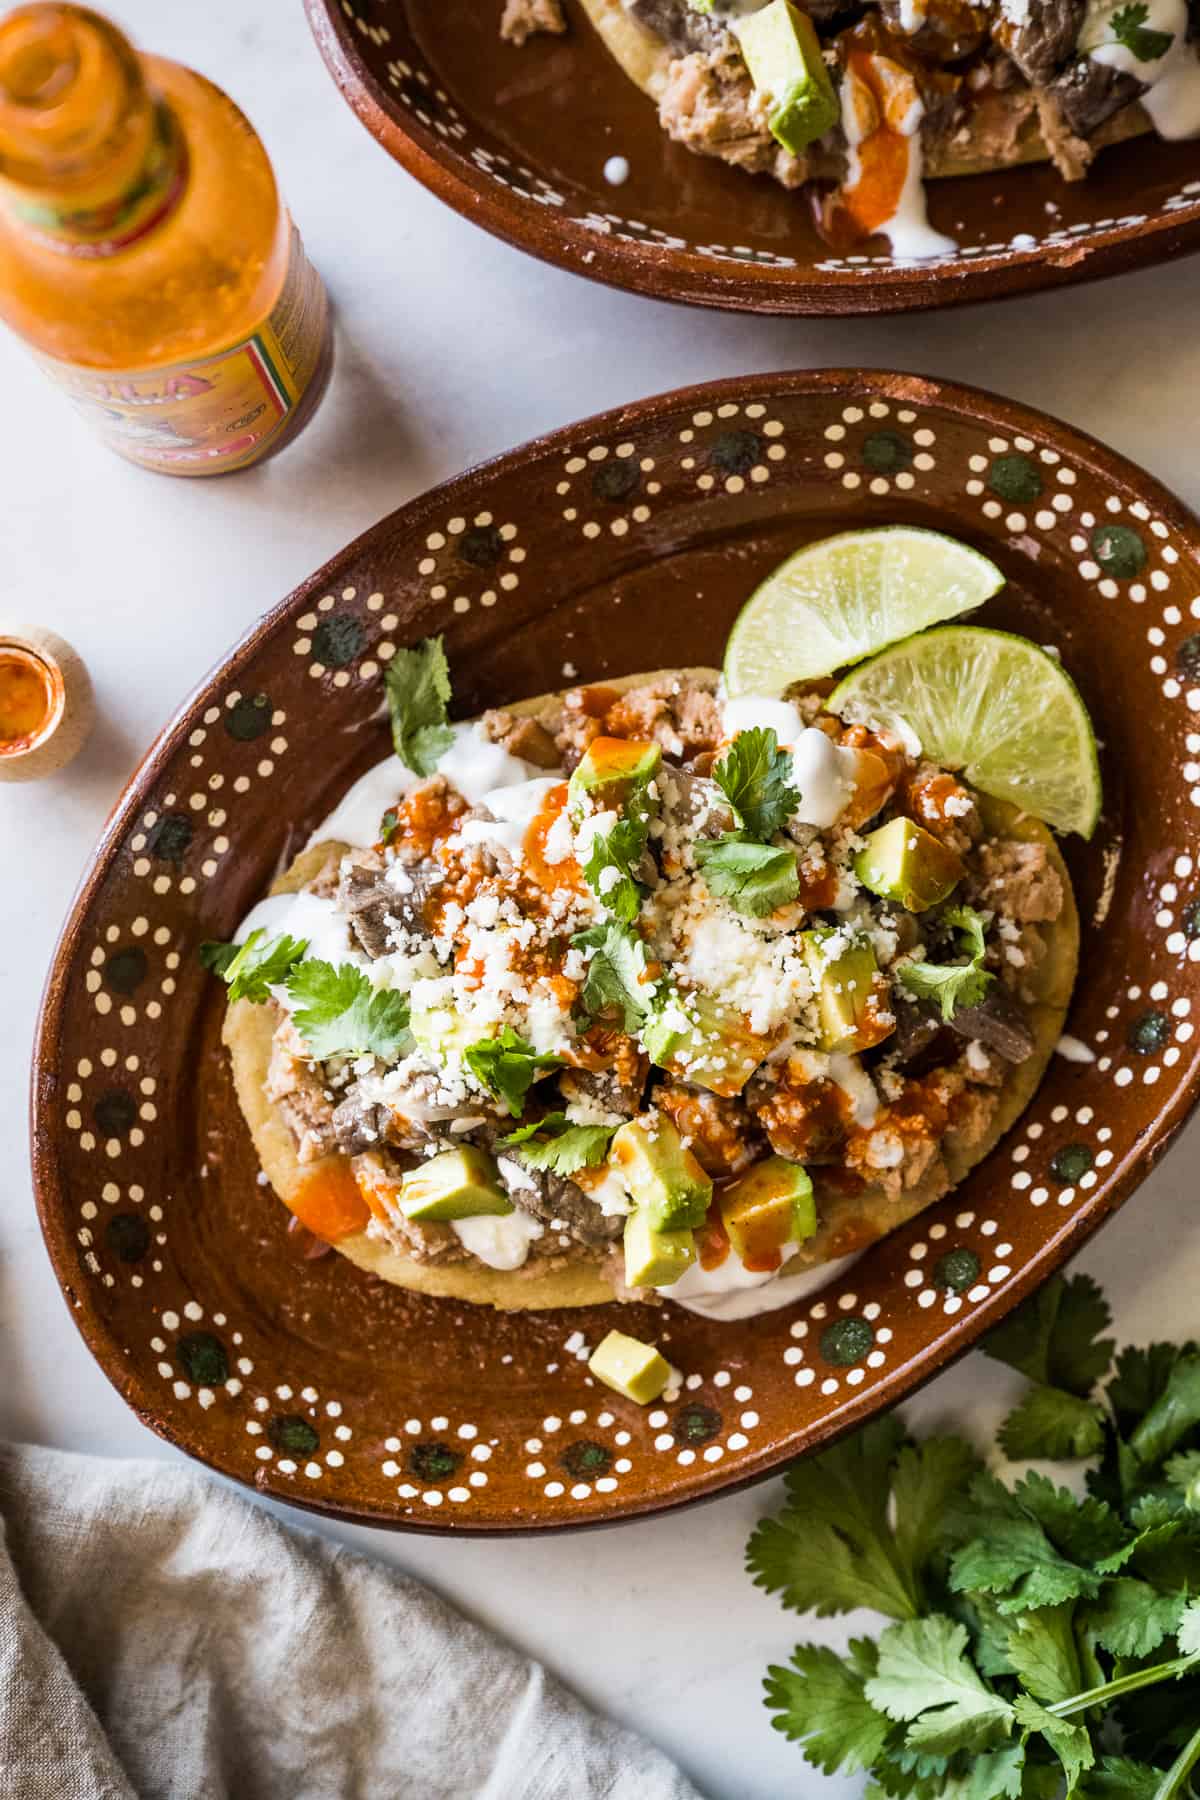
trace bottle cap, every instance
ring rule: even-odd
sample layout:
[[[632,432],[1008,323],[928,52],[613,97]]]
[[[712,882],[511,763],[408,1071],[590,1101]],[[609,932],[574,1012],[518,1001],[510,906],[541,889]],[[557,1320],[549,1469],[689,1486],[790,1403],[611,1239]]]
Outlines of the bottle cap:
[[[0,627],[0,782],[37,779],[63,768],[82,748],[94,720],[93,692],[87,669],[71,646],[52,632],[36,626]]]

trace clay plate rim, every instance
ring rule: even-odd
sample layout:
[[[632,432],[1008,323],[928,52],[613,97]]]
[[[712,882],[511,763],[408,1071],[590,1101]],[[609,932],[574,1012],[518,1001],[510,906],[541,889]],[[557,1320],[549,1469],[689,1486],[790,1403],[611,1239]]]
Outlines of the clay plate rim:
[[[882,370],[821,369],[792,371],[694,384],[601,413],[528,441],[412,499],[361,534],[254,624],[226,657],[213,666],[177,709],[121,792],[79,884],[47,974],[33,1047],[30,1101],[31,1155],[35,1197],[43,1237],[65,1301],[86,1345],[113,1386],[142,1422],[171,1445],[229,1479],[250,1487],[207,1452],[200,1425],[193,1439],[160,1419],[148,1382],[126,1363],[120,1348],[98,1316],[89,1285],[80,1284],[54,1142],[55,1046],[63,1021],[67,980],[91,906],[146,795],[186,738],[195,708],[211,687],[234,676],[309,597],[330,586],[338,571],[392,535],[401,520],[407,531],[459,509],[493,479],[549,452],[570,450],[582,439],[627,432],[668,413],[743,396],[748,385],[762,398],[818,395],[857,401],[868,391],[899,402],[941,407],[975,425],[1051,437],[1055,447],[1100,476],[1128,484],[1200,555],[1200,520],[1173,492],[1130,460],[1050,414],[985,390],[921,375]],[[1109,1174],[1104,1199],[1082,1201],[999,1297],[994,1294],[942,1330],[924,1352],[905,1361],[841,1411],[836,1425],[815,1426],[803,1455],[825,1447],[913,1393],[962,1355],[1045,1280],[1110,1217],[1157,1164],[1200,1100],[1199,1060],[1156,1117],[1152,1133]],[[526,1524],[476,1523],[451,1515],[435,1524],[397,1516],[391,1508],[307,1499],[295,1490],[269,1495],[304,1511],[352,1522],[436,1536],[533,1536],[548,1532],[592,1530],[693,1505],[761,1483],[794,1459],[794,1451],[766,1446],[733,1474],[715,1468],[683,1497],[614,1500],[603,1515]]]
[[[1200,208],[1160,213],[1124,227],[1077,262],[1056,263],[1051,246],[1032,256],[946,266],[931,272],[917,265],[830,271],[819,279],[759,265],[745,265],[740,273],[727,273],[711,258],[672,247],[626,242],[587,231],[548,209],[523,206],[480,170],[466,180],[435,135],[404,115],[373,76],[352,35],[338,0],[303,0],[319,51],[344,99],[372,136],[416,179],[459,214],[514,247],[587,280],[655,298],[733,311],[793,316],[872,316],[964,305],[1099,280],[1200,251]]]

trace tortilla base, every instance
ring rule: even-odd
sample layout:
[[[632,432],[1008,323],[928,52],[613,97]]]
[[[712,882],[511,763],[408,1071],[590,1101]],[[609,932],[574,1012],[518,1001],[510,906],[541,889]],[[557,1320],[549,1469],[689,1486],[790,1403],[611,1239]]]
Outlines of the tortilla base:
[[[1075,980],[1080,928],[1068,872],[1047,827],[998,802],[980,798],[987,829],[1013,838],[1043,842],[1063,884],[1064,911],[1047,933],[1047,951],[1034,976],[1038,1001],[1027,1009],[1037,1045],[1035,1053],[1009,1073],[987,1134],[970,1146],[951,1131],[944,1140],[942,1157],[919,1183],[895,1198],[878,1186],[828,1202],[819,1230],[785,1264],[789,1275],[862,1250],[942,1197],[985,1157],[1024,1110],[1039,1084],[1063,1028]],[[539,1270],[535,1261],[514,1272],[492,1270],[479,1262],[445,1265],[418,1261],[364,1230],[339,1240],[333,1247],[359,1268],[411,1291],[514,1311],[591,1306],[617,1300],[617,1291],[593,1263]],[[239,1001],[227,1008],[222,1039],[229,1052],[236,1094],[264,1172],[283,1204],[322,1166],[320,1161],[300,1163],[293,1135],[280,1110],[267,1098],[266,1083],[276,1019],[274,1008]],[[271,893],[296,892],[313,878],[337,845],[325,841],[308,847],[272,885]],[[559,704],[559,695],[551,694],[513,704],[505,710],[522,715],[549,715]],[[604,684],[621,692],[657,678],[659,671],[614,679]],[[715,681],[717,671],[696,667],[673,672],[697,680]]]
[[[631,16],[619,0],[580,0],[584,10],[608,50],[631,80],[658,103],[665,88],[674,52],[661,39]],[[1051,160],[1051,154],[1038,128],[1023,132],[1004,156],[978,154],[949,144],[936,146],[926,161],[925,178],[935,180],[996,171],[1000,169]],[[1151,120],[1136,101],[1120,111],[1096,136],[1097,147],[1119,142],[1152,130]],[[1024,107],[1028,89],[1012,95],[1011,105]]]

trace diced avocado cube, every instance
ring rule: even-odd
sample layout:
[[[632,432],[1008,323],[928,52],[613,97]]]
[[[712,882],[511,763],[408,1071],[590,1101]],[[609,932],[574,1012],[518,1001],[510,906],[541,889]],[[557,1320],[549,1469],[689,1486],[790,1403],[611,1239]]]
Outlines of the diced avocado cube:
[[[669,1383],[672,1372],[670,1366],[655,1347],[615,1330],[611,1329],[589,1358],[588,1367],[595,1376],[608,1387],[641,1405],[648,1404],[660,1396]]]
[[[445,1063],[451,1057],[461,1055],[478,1037],[478,1027],[455,1011],[449,1003],[425,1005],[414,999],[411,1007],[410,1030],[418,1048],[437,1064]]]
[[[905,817],[898,817],[868,835],[854,865],[857,877],[867,889],[911,912],[924,911],[945,901],[966,871],[958,856],[922,827]]]
[[[621,809],[635,791],[644,789],[661,768],[662,752],[657,742],[598,737],[592,740],[570,779],[567,804],[576,811],[583,796],[588,796],[599,809]]]
[[[673,1284],[696,1259],[695,1236],[690,1229],[661,1230],[655,1227],[648,1213],[639,1207],[629,1216],[624,1229],[625,1279],[629,1287],[661,1287]]]
[[[766,1261],[790,1242],[800,1242],[814,1234],[817,1221],[812,1183],[804,1167],[774,1154],[759,1162],[722,1192],[720,1203],[722,1219],[730,1244],[743,1263]]]
[[[664,1115],[653,1113],[624,1123],[613,1136],[608,1161],[619,1173],[637,1209],[645,1215],[656,1231],[669,1232],[703,1224],[711,1198],[713,1185],[695,1157],[684,1146],[674,1123]]]
[[[682,996],[677,993],[670,995],[642,1026],[642,1044],[653,1062],[693,1084],[725,1097],[739,1094],[773,1046],[773,1039],[750,1031],[741,1012],[706,995],[695,993]],[[692,1023],[681,1024],[681,1014]]]
[[[895,1027],[890,1020],[873,947],[867,937],[857,934],[845,942],[843,933],[829,928],[817,928],[801,934],[802,949],[816,990],[820,1048],[827,1053],[857,1053],[885,1039]]]
[[[513,1207],[498,1179],[496,1165],[486,1153],[474,1146],[465,1145],[440,1153],[404,1176],[401,1185],[400,1208],[409,1219],[422,1222],[444,1222],[478,1216],[511,1214]]]
[[[766,98],[769,108],[768,123],[774,138],[795,155],[831,129],[841,116],[838,97],[822,56],[820,43],[810,18],[788,0],[772,0],[766,7],[734,22],[732,26],[755,88]]]

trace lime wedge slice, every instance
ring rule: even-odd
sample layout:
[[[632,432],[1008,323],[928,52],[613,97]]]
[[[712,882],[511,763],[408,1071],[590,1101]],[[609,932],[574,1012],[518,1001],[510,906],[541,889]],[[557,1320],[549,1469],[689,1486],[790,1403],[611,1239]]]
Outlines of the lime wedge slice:
[[[983,555],[951,538],[932,530],[895,526],[847,532],[804,547],[786,560],[759,586],[740,612],[728,640],[723,673],[726,693],[778,695],[791,683],[826,676],[928,626],[948,620],[982,604],[1005,584],[1001,571]]]
[[[826,702],[830,710],[847,719],[895,730],[907,739],[915,735],[926,757],[963,773],[974,787],[1060,829],[1091,837],[1099,815],[1102,797],[1096,743],[1089,716],[1075,684],[1055,659],[1025,638],[1004,632],[966,625],[948,626],[905,639],[849,673]]]

